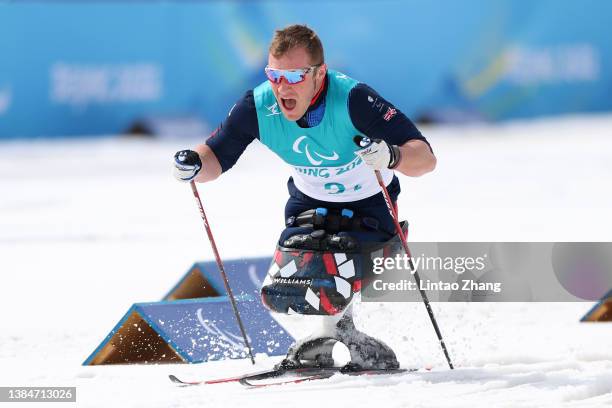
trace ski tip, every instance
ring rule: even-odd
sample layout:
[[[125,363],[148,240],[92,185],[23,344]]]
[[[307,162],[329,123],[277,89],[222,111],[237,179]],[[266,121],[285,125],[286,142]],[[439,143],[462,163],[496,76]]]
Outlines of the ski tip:
[[[169,379],[174,383],[182,384],[183,382],[174,375],[170,374],[169,376],[168,374]]]
[[[169,378],[173,383],[178,384],[182,386],[186,386],[195,385],[199,384],[199,382],[188,382],[181,380],[177,377],[174,375],[171,374],[167,376],[169,377]]]

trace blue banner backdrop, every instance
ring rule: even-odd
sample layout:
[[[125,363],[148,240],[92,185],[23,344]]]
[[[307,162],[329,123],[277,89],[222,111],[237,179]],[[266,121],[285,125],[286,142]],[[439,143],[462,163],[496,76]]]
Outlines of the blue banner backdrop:
[[[612,37],[607,26],[612,17],[612,3],[595,0],[576,1],[568,0],[432,1],[314,1],[302,3],[263,0],[254,2],[217,1],[201,2],[102,2],[0,3],[0,138],[112,134],[123,131],[138,117],[184,115],[199,118],[212,128],[216,126],[242,92],[264,80],[262,71],[267,59],[267,46],[274,29],[296,22],[310,24],[323,39],[328,65],[372,86],[414,119],[429,118],[447,121],[496,120],[573,112],[612,110]]]

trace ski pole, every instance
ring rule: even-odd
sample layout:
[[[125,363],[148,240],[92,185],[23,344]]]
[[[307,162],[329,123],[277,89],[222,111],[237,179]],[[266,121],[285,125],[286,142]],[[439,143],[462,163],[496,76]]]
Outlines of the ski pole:
[[[421,287],[421,279],[412,261],[411,253],[408,247],[406,238],[398,221],[398,216],[388,192],[381,174],[379,170],[375,170],[375,175],[380,186],[387,206],[390,214],[394,222],[396,231],[401,241],[404,250],[408,257],[408,261],[423,301],[433,326],[450,369],[454,369],[451,359],[435,317],[426,293]],[[360,148],[364,148],[368,146],[372,143],[369,138],[365,138],[361,136],[355,136],[354,141]]]
[[[233,293],[229,284],[229,281],[225,272],[221,258],[217,249],[216,244],[203,207],[201,199],[194,181],[190,181],[191,188],[199,208],[200,214],[204,224],[219,270],[224,282],[225,288],[230,299],[233,310],[250,357],[252,364],[255,364],[255,362],[251,347],[248,340],[237,306]]]

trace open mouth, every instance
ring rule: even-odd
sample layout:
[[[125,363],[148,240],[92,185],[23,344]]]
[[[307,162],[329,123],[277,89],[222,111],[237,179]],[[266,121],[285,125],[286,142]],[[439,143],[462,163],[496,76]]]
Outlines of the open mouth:
[[[294,109],[297,103],[296,99],[290,98],[281,98],[281,101],[284,108],[288,111],[290,111]]]

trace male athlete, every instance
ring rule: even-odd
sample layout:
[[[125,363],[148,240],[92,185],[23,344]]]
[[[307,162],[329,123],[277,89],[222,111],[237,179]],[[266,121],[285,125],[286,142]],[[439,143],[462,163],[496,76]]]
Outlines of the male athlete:
[[[292,25],[276,31],[269,49],[268,64],[265,69],[267,80],[243,96],[235,105],[215,133],[194,150],[181,150],[174,156],[175,176],[180,181],[208,182],[214,180],[234,165],[249,143],[257,139],[291,166],[291,175],[288,182],[289,197],[285,210],[286,229],[281,234],[278,244],[279,249],[342,252],[335,260],[346,264],[346,253],[356,250],[362,242],[387,242],[395,235],[394,225],[373,171],[380,171],[392,200],[396,202],[401,187],[393,171],[416,177],[432,171],[436,165],[436,159],[427,141],[407,117],[370,87],[326,66],[322,43],[316,33],[304,25]],[[351,363],[362,368],[396,368],[398,364],[393,351],[383,343],[356,330],[352,322],[351,309],[346,303],[336,302],[322,290],[305,288],[306,300],[300,304],[277,288],[272,292],[263,287],[262,296],[267,306],[276,311],[334,315],[330,323],[325,323],[327,332],[310,337],[293,346],[283,363],[294,366],[303,364],[305,359],[322,366],[330,363],[331,349],[321,351],[321,338],[342,341],[351,351]],[[366,136],[374,142],[366,148],[358,148],[353,140],[356,135]],[[355,290],[354,276],[350,275],[347,280]],[[333,274],[326,262],[327,273]],[[298,265],[306,264],[301,257]]]

